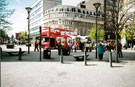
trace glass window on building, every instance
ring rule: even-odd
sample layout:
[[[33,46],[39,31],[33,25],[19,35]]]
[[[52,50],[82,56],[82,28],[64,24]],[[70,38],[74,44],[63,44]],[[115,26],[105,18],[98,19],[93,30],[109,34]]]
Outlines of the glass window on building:
[[[70,12],[72,12],[72,8],[70,8]]]
[[[64,8],[64,11],[67,11],[67,8]]]
[[[94,11],[94,16],[96,16],[96,13]]]
[[[71,22],[71,26],[73,24],[72,20]]]
[[[58,9],[58,7],[56,10],[57,13]]]
[[[58,21],[55,21],[56,24],[58,24]]]
[[[87,14],[89,14],[89,11],[87,11]]]
[[[72,30],[72,27],[69,27],[70,30]]]
[[[83,14],[85,14],[85,10],[83,10]]]
[[[90,12],[90,15],[92,15],[92,12]]]
[[[60,11],[63,11],[63,8],[60,8]]]
[[[80,13],[79,17],[82,18],[82,15]]]
[[[50,10],[48,10],[48,13],[50,13]]]
[[[51,9],[52,12],[54,12],[54,9]]]
[[[60,15],[57,13],[54,15],[57,17]]]
[[[69,11],[69,8],[67,8],[67,11]]]
[[[76,12],[76,10],[77,9],[73,8],[73,12]]]
[[[71,12],[75,12],[74,8],[71,8],[70,10]]]
[[[65,13],[62,13],[63,18],[65,15]]]
[[[41,1],[35,5],[32,9],[33,10],[40,6],[41,5]]]
[[[78,13],[81,13],[81,11],[82,10],[78,9]]]

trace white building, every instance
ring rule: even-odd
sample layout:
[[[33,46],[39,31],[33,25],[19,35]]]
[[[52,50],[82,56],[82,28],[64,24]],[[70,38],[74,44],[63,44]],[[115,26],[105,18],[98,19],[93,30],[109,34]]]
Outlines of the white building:
[[[65,5],[61,5],[54,7],[45,11],[44,16],[43,22],[44,24],[43,26],[57,27],[60,28],[69,29],[78,31],[78,34],[83,35],[87,35],[91,28],[94,23],[95,25],[96,17],[96,13],[93,11],[88,10],[86,9],[73,6]],[[102,15],[98,14],[98,24],[103,25],[103,19]]]
[[[81,2],[76,6],[79,7],[84,8],[88,10],[95,11],[95,8],[93,4],[96,3],[101,3],[100,9],[101,7],[103,10],[104,6],[104,0],[85,0]]]
[[[62,0],[38,0],[31,6],[32,10],[30,14],[30,34],[31,36],[35,36],[39,34],[39,25],[40,27],[43,23],[43,17],[44,11],[55,6],[60,5],[62,4]]]

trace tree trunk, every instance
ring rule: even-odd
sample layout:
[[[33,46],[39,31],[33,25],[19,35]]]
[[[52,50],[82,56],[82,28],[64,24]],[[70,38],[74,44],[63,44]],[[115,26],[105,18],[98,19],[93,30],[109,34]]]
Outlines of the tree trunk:
[[[117,64],[118,60],[118,31],[116,29],[116,56],[115,61]]]

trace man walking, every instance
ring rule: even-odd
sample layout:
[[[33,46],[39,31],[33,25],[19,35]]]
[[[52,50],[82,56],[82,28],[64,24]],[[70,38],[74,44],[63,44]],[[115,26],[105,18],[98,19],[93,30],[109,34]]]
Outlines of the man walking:
[[[38,47],[38,43],[39,42],[35,41],[35,46],[34,51],[37,51],[35,50],[39,51]]]

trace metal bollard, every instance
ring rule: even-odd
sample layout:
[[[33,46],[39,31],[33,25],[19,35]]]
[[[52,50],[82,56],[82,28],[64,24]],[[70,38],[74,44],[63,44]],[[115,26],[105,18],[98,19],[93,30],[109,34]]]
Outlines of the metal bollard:
[[[42,61],[41,55],[42,57],[41,50],[41,37],[42,27],[40,25],[39,29],[40,37],[40,43],[39,41],[40,45],[40,61]]]
[[[63,63],[63,51],[61,47],[60,51],[61,50],[60,62]]]
[[[0,59],[2,59],[2,48],[0,46]]]
[[[87,51],[85,49],[84,54],[84,62],[86,66],[87,64]]]
[[[23,49],[19,48],[19,60],[23,60],[21,58],[22,54],[22,50]]]
[[[112,67],[112,52],[109,52],[109,57],[110,67]]]

